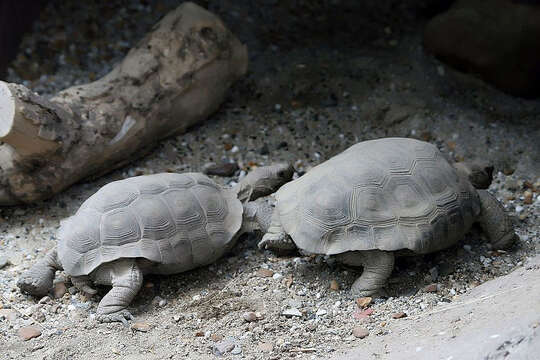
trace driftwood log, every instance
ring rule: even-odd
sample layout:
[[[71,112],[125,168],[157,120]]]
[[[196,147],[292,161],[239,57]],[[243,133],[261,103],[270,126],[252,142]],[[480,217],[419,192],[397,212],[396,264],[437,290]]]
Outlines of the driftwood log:
[[[86,177],[99,175],[119,167],[150,150],[160,139],[183,132],[189,127],[206,118],[218,108],[232,83],[247,71],[247,50],[215,15],[192,3],[184,3],[161,20],[145,38],[141,40],[109,74],[93,83],[67,88],[48,101],[19,84],[0,82],[0,156],[0,205],[10,205],[18,203],[30,203],[47,198]]]

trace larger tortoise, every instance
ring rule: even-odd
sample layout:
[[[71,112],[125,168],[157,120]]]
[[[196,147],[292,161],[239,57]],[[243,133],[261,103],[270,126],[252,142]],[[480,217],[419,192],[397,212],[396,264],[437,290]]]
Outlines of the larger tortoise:
[[[18,279],[18,285],[22,291],[39,296],[45,295],[51,289],[55,271],[63,269],[71,278],[72,283],[81,290],[91,294],[97,293],[91,286],[91,282],[106,285],[112,285],[112,289],[102,298],[97,310],[97,318],[101,321],[125,321],[133,317],[126,309],[141,287],[144,273],[171,274],[185,271],[212,263],[233,246],[241,233],[258,229],[267,230],[272,207],[264,203],[260,204],[250,201],[273,192],[292,177],[294,169],[285,163],[259,168],[250,173],[233,188],[223,188],[201,173],[172,174],[166,173],[134,177],[107,184],[83,203],[76,214],[62,222],[58,234],[58,245]]]
[[[340,154],[315,167],[299,178],[284,185],[275,194],[277,201],[270,228],[259,244],[260,248],[288,249],[296,247],[308,253],[334,255],[347,264],[364,268],[362,275],[351,285],[353,294],[362,296],[371,295],[384,286],[393,269],[395,252],[429,253],[449,247],[462,239],[473,223],[478,220],[489,237],[494,248],[503,248],[516,238],[510,220],[497,200],[485,190],[475,189],[474,184],[478,187],[486,188],[491,180],[491,169],[464,163],[451,165],[434,145],[409,138],[384,138],[358,143]]]

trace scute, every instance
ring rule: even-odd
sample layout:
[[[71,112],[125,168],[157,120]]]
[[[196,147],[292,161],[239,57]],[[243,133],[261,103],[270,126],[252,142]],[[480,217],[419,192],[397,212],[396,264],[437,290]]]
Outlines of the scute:
[[[117,246],[138,241],[141,237],[141,231],[140,226],[133,212],[128,208],[119,208],[111,211],[103,215],[102,219],[100,236],[102,245],[105,246]]]
[[[138,197],[139,193],[138,189],[130,183],[125,184],[120,180],[108,184],[104,186],[81,205],[81,208],[91,208],[104,213],[111,210],[128,206],[132,202]]]
[[[277,203],[276,207],[284,230],[290,235],[298,247],[307,252],[326,254],[335,254],[349,251],[379,249],[389,251],[408,249],[421,253],[431,252],[451,245],[459,240],[470,227],[478,213],[478,200],[475,190],[459,178],[456,172],[434,145],[413,139],[401,138],[387,138],[359,143],[312,169],[305,175],[283,186],[276,194]]]
[[[87,275],[102,263],[128,257],[141,257],[157,263],[156,272],[178,271],[179,263],[186,270],[212,262],[226,251],[231,240],[241,227],[243,206],[231,189],[222,189],[209,178],[199,173],[172,174],[166,173],[141,176],[113,182],[105,186],[87,200],[75,215],[64,221],[59,232],[59,257],[66,272],[73,276]]]
[[[141,196],[131,204],[130,208],[135,215],[142,230],[142,237],[146,239],[158,240],[165,239],[172,237],[176,231],[176,227],[166,204],[159,196]]]

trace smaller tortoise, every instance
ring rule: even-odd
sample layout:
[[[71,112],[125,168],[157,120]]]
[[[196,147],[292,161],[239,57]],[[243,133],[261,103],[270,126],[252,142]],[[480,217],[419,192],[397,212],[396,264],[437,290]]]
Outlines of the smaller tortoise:
[[[120,321],[124,323],[133,317],[126,309],[138,292],[142,284],[144,274],[174,274],[212,263],[232,247],[243,232],[268,229],[272,208],[266,203],[260,204],[250,201],[274,192],[279,186],[292,179],[294,169],[285,163],[259,168],[251,172],[233,188],[223,188],[201,173],[172,174],[166,173],[134,177],[107,184],[85,201],[74,216],[62,221],[58,234],[58,245],[18,279],[18,285],[22,291],[36,296],[44,296],[50,291],[56,270],[63,270],[69,275],[74,286],[89,294],[96,294],[90,283],[112,285],[112,289],[102,298],[97,310],[97,319],[103,322]]]
[[[475,164],[457,163],[453,168],[435,146],[426,142],[405,138],[384,138],[359,143],[312,169],[304,175],[280,188],[275,195],[277,201],[269,229],[259,244],[259,248],[282,249],[298,248],[307,253],[337,255],[337,259],[351,266],[363,266],[363,273],[353,284],[351,290],[354,295],[365,296],[375,293],[384,286],[393,269],[394,254],[415,253],[424,254],[450,247],[461,239],[477,220],[489,237],[494,248],[498,249],[510,245],[516,238],[511,222],[498,200],[485,190],[489,185],[493,169]]]

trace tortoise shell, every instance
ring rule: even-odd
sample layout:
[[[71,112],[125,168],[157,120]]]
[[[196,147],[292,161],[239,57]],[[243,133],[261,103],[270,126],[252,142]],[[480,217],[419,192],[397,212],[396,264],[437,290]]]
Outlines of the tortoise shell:
[[[358,143],[340,154],[315,167],[303,176],[282,186],[276,194],[276,209],[285,232],[289,234],[297,246],[307,252],[330,255],[351,251],[376,249],[389,251],[408,249],[418,253],[432,252],[452,245],[463,237],[480,213],[480,205],[478,195],[468,180],[462,179],[434,145],[409,138],[386,138]]]
[[[222,188],[206,176],[198,173],[187,173],[181,174],[164,173],[134,177],[109,183],[103,187],[84,202],[75,215],[63,221],[59,231],[58,256],[66,272],[73,276],[88,275],[101,264],[121,258],[143,258],[162,265],[182,265],[170,267],[182,271],[208,264],[222,255],[241,226],[243,207],[233,191]]]

